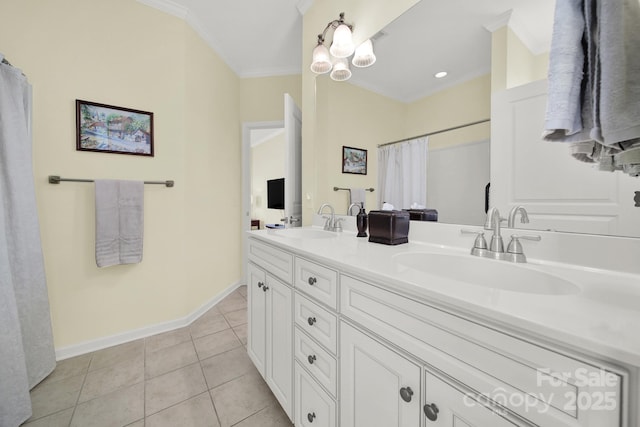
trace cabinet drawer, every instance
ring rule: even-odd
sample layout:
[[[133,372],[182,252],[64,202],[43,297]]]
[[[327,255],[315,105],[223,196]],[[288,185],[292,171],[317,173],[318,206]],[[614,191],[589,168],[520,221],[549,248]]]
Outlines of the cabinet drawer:
[[[296,257],[295,264],[295,275],[294,286],[335,310],[337,307],[337,289],[338,275],[336,271],[330,269],[301,258]]]
[[[337,348],[337,317],[311,300],[296,292],[294,306],[295,323],[310,336],[326,348],[330,352],[335,355]]]
[[[315,379],[319,383],[327,389],[334,398],[336,396],[337,386],[337,364],[336,359],[299,329],[296,327],[294,342],[294,353],[299,363],[307,369]]]
[[[261,242],[255,239],[248,239],[248,259],[257,265],[263,268],[270,273],[276,276],[288,284],[292,284],[293,270],[293,255],[269,245]]]
[[[350,277],[342,275],[341,280],[341,313],[402,348],[434,367],[461,381],[477,392],[498,399],[506,400],[505,406],[514,412],[540,425],[552,426],[605,425],[614,427],[620,425],[620,409],[623,401],[621,376],[605,370],[596,363],[590,364],[498,331]],[[615,408],[599,408],[583,405],[579,399],[599,399],[601,395],[617,401]],[[520,398],[509,399],[517,394],[528,399],[529,405],[511,404]],[[583,378],[598,378],[602,374],[608,379],[591,383]]]
[[[296,363],[295,370],[295,386],[296,394],[295,426],[314,427],[336,427],[336,406],[335,402],[313,379],[307,372]]]

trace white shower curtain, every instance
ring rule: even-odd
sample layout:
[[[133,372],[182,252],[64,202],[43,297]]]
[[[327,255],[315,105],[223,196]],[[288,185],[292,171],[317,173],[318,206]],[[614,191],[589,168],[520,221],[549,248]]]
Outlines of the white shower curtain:
[[[25,76],[17,69],[3,62],[3,57],[0,53],[0,427],[16,427],[32,415],[29,390],[50,373],[55,366],[55,355],[52,336],[50,314],[36,206],[31,149],[31,88]]]
[[[378,170],[379,202],[381,207],[384,202],[392,204],[395,209],[408,209],[414,204],[426,206],[427,188],[427,171],[428,137],[421,137],[410,140],[378,148]]]

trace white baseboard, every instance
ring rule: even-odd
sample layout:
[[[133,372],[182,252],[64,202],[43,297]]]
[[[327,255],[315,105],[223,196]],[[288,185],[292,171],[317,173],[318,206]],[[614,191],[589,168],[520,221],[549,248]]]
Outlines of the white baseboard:
[[[121,344],[165,332],[188,326],[238,288],[239,288],[242,282],[238,281],[228,287],[221,293],[217,295],[192,312],[184,317],[137,329],[72,345],[56,349],[55,352],[57,361],[92,352],[116,345]]]

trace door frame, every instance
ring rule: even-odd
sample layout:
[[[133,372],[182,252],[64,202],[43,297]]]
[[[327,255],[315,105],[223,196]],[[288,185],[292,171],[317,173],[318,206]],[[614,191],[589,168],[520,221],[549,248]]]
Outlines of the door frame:
[[[250,223],[251,191],[251,158],[250,154],[251,144],[251,130],[258,129],[284,128],[284,120],[276,121],[242,122],[242,151],[241,155],[242,185],[241,238],[242,242],[242,283],[246,283],[248,277],[247,272],[247,268],[248,256],[247,252],[248,238],[246,231],[251,229]]]

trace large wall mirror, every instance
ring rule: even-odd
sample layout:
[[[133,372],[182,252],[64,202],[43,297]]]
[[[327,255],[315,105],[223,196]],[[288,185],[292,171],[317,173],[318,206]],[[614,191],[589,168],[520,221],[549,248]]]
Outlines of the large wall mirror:
[[[326,144],[326,158],[319,160],[321,172],[318,178],[328,187],[377,187],[377,145],[476,122],[483,122],[429,137],[429,159],[427,187],[428,207],[439,210],[440,222],[473,225],[482,225],[485,217],[484,189],[490,178],[491,123],[482,120],[492,118],[491,97],[497,92],[546,78],[555,0],[455,0],[438,4],[422,0],[374,36],[374,47],[378,60],[371,68],[353,70],[353,76],[349,83],[335,83],[326,78],[317,78],[317,105],[318,139]],[[330,171],[338,164],[337,153],[341,144],[369,149],[369,177],[347,177]],[[606,229],[594,229],[587,232],[640,237],[640,225],[636,231],[627,229],[620,233],[608,233]],[[560,231],[576,231],[559,220],[557,224],[547,221],[544,228]],[[330,194],[328,198],[339,209],[348,203],[344,195]],[[495,69],[496,54],[504,56],[496,60],[512,64],[511,70]],[[379,201],[375,193],[368,195],[370,208],[377,209]],[[447,77],[438,80],[433,75],[439,71],[448,71]],[[496,51],[496,39],[505,38],[501,51]],[[500,20],[509,23],[510,28],[498,29]],[[492,39],[494,46],[494,66],[492,70]],[[603,179],[613,179],[603,172]],[[527,228],[527,224],[518,224],[519,228]]]

